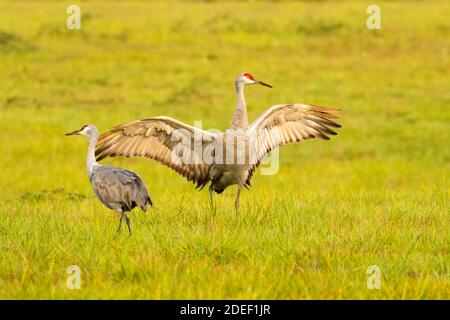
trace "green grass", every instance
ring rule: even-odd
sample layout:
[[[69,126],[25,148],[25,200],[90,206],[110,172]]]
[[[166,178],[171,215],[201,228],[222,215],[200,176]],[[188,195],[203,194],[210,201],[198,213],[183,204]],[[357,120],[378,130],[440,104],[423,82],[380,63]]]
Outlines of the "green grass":
[[[0,12],[0,299],[48,298],[251,299],[376,299],[450,298],[450,178],[450,76],[450,40],[449,1],[437,1],[377,1],[382,11],[382,30],[371,31],[366,28],[366,8],[374,1],[330,2],[139,2],[81,1],[82,29],[74,32],[65,28],[67,2],[1,1]],[[235,102],[233,80],[240,71],[247,71],[275,86],[272,90],[254,87],[246,90],[251,120],[273,104],[299,102],[343,107],[340,135],[329,141],[309,141],[281,149],[281,168],[276,176],[254,175],[252,190],[242,193],[240,220],[233,219],[234,187],[217,197],[217,213],[209,209],[207,191],[200,192],[171,170],[147,159],[107,159],[102,162],[137,171],[147,184],[156,206],[145,215],[137,210],[131,214],[134,236],[114,234],[119,217],[95,199],[85,171],[86,140],[63,137],[64,133],[94,122],[102,132],[117,124],[151,116],[168,115],[192,124],[194,120],[203,120],[203,128],[226,128],[230,122]],[[82,290],[66,289],[66,267],[76,263],[82,270]],[[381,290],[368,290],[366,268],[373,264],[380,266],[382,274]]]

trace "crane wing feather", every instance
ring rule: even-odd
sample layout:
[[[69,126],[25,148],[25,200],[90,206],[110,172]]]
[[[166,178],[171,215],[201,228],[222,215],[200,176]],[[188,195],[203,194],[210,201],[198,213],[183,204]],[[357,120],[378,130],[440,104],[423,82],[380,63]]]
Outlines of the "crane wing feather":
[[[107,157],[131,157],[138,156],[150,158],[155,160],[179,173],[190,181],[196,182],[198,187],[203,186],[207,183],[208,179],[209,165],[202,161],[202,150],[216,139],[217,135],[191,126],[169,117],[155,117],[146,119],[140,120],[117,126],[100,136],[96,148],[96,154],[97,160],[101,160]],[[199,143],[202,145],[197,148],[194,145]]]
[[[253,147],[250,153],[250,158],[253,165],[250,167],[247,182],[249,184],[252,175],[263,158],[273,149],[289,143],[295,143],[303,140],[316,138],[329,139],[328,135],[334,135],[338,134],[330,128],[338,128],[342,126],[333,120],[339,118],[336,114],[340,109],[303,104],[284,104],[272,106],[253,122],[249,127],[249,134],[254,140]]]

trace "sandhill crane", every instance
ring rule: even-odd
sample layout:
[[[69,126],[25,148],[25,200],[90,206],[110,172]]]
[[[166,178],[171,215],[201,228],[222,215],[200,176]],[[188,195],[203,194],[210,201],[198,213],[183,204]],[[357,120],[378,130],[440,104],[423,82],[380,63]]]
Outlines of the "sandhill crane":
[[[249,73],[240,73],[235,81],[237,104],[231,124],[231,128],[224,133],[213,133],[191,126],[169,117],[163,116],[140,120],[117,126],[100,136],[96,150],[97,159],[120,156],[126,157],[141,156],[153,159],[171,168],[191,181],[197,184],[197,188],[203,188],[207,183],[211,182],[209,189],[211,206],[213,191],[219,194],[229,186],[238,185],[235,206],[236,215],[238,212],[240,195],[242,187],[249,187],[252,175],[263,158],[273,149],[286,144],[314,138],[329,139],[328,135],[337,135],[330,127],[338,128],[342,126],[332,120],[338,118],[334,113],[340,109],[303,104],[290,104],[274,105],[249,125],[244,90],[245,85],[257,84],[272,88],[269,84],[257,80]],[[244,156],[244,162],[224,161],[223,156],[230,150],[235,150],[234,161],[238,155]],[[206,150],[214,155],[214,161],[207,161],[203,158]],[[191,161],[180,161],[180,157],[185,158]],[[235,143],[240,138],[241,143]],[[173,156],[178,153],[178,158]]]
[[[67,136],[74,135],[82,135],[88,137],[89,141],[86,164],[89,178],[95,193],[102,203],[107,207],[119,213],[120,217],[119,226],[117,231],[120,232],[123,218],[125,219],[130,235],[131,233],[130,219],[125,213],[130,211],[138,205],[145,213],[148,205],[152,206],[152,201],[145,185],[141,178],[134,172],[114,167],[101,165],[97,164],[95,157],[95,147],[99,136],[97,128],[93,125],[85,125],[80,129],[66,134]]]

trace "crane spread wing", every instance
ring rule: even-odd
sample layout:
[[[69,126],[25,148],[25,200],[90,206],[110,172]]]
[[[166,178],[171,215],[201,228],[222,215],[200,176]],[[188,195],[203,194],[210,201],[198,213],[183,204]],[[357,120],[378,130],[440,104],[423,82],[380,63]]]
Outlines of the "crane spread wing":
[[[263,158],[272,150],[277,147],[290,143],[294,143],[303,140],[316,138],[329,139],[328,135],[337,135],[330,127],[338,128],[342,126],[331,119],[339,118],[334,114],[340,109],[301,104],[285,104],[283,105],[274,105],[266,111],[249,126],[249,134],[254,140],[253,147],[250,151],[250,157],[252,165],[248,174],[247,184],[249,184],[252,175]]]
[[[208,180],[209,165],[203,161],[202,153],[216,138],[215,134],[193,127],[169,117],[156,117],[152,118],[135,121],[115,127],[109,131],[102,134],[99,138],[96,148],[96,156],[98,161],[106,157],[115,157],[119,156],[126,157],[140,156],[153,159],[170,168],[187,178],[187,180],[197,183],[197,187],[204,186]]]

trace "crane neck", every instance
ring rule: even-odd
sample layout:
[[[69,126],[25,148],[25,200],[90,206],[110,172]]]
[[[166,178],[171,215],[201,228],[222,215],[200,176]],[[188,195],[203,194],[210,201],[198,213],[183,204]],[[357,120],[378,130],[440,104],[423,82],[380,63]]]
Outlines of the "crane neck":
[[[92,177],[95,166],[97,166],[98,165],[96,160],[95,153],[95,149],[98,139],[98,135],[92,135],[94,136],[89,136],[89,143],[87,155],[86,164],[89,177],[90,178]]]
[[[236,83],[235,85],[236,89],[237,99],[236,107],[233,118],[231,126],[231,129],[235,130],[238,129],[247,130],[248,126],[248,119],[246,103],[244,93],[244,84],[242,83]]]

